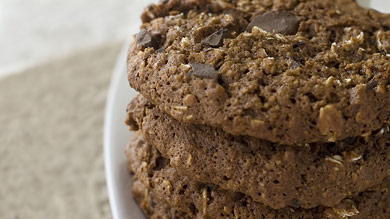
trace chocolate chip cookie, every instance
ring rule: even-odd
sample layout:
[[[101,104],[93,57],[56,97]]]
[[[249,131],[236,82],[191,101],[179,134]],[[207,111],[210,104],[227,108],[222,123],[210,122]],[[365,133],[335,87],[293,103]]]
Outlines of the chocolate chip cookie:
[[[254,201],[250,198],[241,193],[236,193],[224,190],[214,185],[201,183],[195,181],[187,177],[179,175],[176,170],[169,165],[170,161],[163,158],[157,150],[152,146],[148,144],[140,136],[129,145],[126,151],[129,159],[129,165],[132,172],[136,174],[133,177],[133,193],[135,198],[145,213],[150,218],[265,218],[263,219],[274,218],[308,219],[317,218],[374,218],[383,219],[387,218],[390,213],[390,193],[389,195],[390,181],[388,177],[382,184],[358,194],[354,194],[349,198],[344,200],[338,205],[331,208],[327,207],[318,207],[311,209],[304,209],[297,207],[288,207],[277,210],[272,209]]]
[[[279,209],[288,206],[298,206],[304,208],[312,208],[320,205],[333,207],[352,193],[361,192],[381,182],[386,176],[390,176],[390,134],[388,126],[365,137],[350,138],[334,143],[312,143],[299,146],[292,146],[280,145],[256,138],[244,136],[233,136],[218,129],[207,126],[181,123],[161,111],[139,95],[129,106],[127,123],[135,130],[141,130],[147,141],[158,149],[166,159],[170,159],[170,163],[180,174],[188,176],[199,182],[212,183],[224,189],[247,194],[255,200],[275,209]]]
[[[147,8],[142,16],[143,24],[129,53],[128,64],[128,78],[132,87],[139,91],[165,112],[182,122],[211,125],[235,135],[247,135],[277,143],[288,144],[319,142],[331,142],[357,136],[366,136],[390,122],[390,77],[390,15],[361,8],[352,0],[261,0],[257,1],[239,0],[167,0]]]

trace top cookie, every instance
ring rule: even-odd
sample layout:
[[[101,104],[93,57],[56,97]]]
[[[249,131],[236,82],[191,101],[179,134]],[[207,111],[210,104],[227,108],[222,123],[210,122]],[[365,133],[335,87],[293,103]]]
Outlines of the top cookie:
[[[167,113],[183,122],[205,124],[221,128],[232,134],[248,135],[278,143],[291,144],[325,141],[332,142],[349,137],[364,136],[381,127],[390,120],[390,87],[389,83],[390,69],[390,16],[371,10],[362,9],[352,0],[260,0],[256,1],[242,0],[169,0],[149,7],[142,16],[143,24],[140,32],[130,50],[128,61],[128,75],[131,86],[140,92]]]

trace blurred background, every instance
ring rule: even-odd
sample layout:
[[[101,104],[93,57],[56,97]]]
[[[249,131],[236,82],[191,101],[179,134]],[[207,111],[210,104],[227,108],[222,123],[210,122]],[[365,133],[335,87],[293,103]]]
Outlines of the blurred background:
[[[102,143],[103,118],[106,98],[112,71],[122,48],[126,48],[130,39],[140,24],[139,16],[145,6],[158,0],[0,0],[0,219],[43,219],[47,218],[66,219],[111,218],[105,182]],[[380,10],[384,3],[389,4],[389,0],[374,0],[374,5]],[[363,5],[368,6],[368,1],[358,0]]]
[[[19,71],[32,66],[58,58],[66,56],[72,53],[108,43],[123,41],[129,37],[129,30],[132,25],[139,24],[138,16],[142,8],[149,3],[154,1],[142,0],[68,0],[64,1],[58,0],[0,0],[0,75],[3,75]]]
[[[47,218],[66,219],[111,218],[105,182],[102,143],[103,118],[107,93],[113,69],[122,48],[127,47],[128,42],[140,24],[139,16],[145,6],[156,1],[150,0],[0,0],[0,219],[43,219]]]

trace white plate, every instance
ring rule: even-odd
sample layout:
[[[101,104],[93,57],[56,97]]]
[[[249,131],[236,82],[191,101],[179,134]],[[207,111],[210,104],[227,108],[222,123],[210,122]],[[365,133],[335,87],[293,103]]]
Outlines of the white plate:
[[[131,179],[127,164],[127,160],[124,151],[125,147],[129,141],[132,133],[129,132],[129,128],[125,125],[126,109],[128,104],[137,94],[134,90],[130,89],[127,79],[126,61],[127,53],[127,45],[121,53],[115,68],[108,96],[105,116],[104,139],[104,151],[105,163],[106,179],[112,214],[114,219],[143,219],[144,217],[134,201],[131,194]]]
[[[114,219],[143,219],[144,217],[134,201],[131,194],[131,180],[124,151],[125,147],[129,140],[131,135],[127,127],[124,123],[125,117],[125,112],[127,105],[136,94],[134,90],[130,89],[127,80],[126,66],[127,46],[123,50],[118,60],[113,76],[107,102],[105,118],[104,140],[105,165],[107,185],[109,194],[112,213]],[[390,10],[390,0],[374,0],[370,1],[362,0],[357,0],[360,4],[366,7],[370,6],[384,12]]]
[[[364,6],[373,8],[384,13],[390,13],[390,1],[388,0],[358,0],[357,2],[362,5]]]

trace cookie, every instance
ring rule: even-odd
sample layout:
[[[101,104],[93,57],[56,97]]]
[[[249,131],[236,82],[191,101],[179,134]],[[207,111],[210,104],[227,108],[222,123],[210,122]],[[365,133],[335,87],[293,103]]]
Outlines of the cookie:
[[[312,208],[320,205],[327,206],[334,206],[354,192],[361,192],[381,182],[386,176],[390,176],[390,134],[388,126],[365,137],[350,138],[334,143],[313,143],[300,146],[292,146],[280,145],[256,138],[244,136],[233,136],[219,129],[207,126],[181,123],[161,111],[148,102],[144,97],[138,96],[129,106],[127,123],[135,130],[141,130],[147,141],[158,149],[163,156],[171,160],[171,165],[183,175],[187,175],[197,181],[216,184],[224,189],[243,193],[248,195],[257,201],[276,209],[288,206],[299,206],[303,208]]]
[[[261,0],[257,1],[241,0],[168,0],[149,7],[142,16],[143,24],[135,42],[131,47],[128,60],[128,78],[132,87],[139,91],[164,111],[180,121],[188,123],[205,124],[220,128],[234,135],[247,135],[278,143],[291,144],[317,142],[333,142],[351,137],[367,135],[373,131],[379,129],[390,121],[390,95],[389,91],[390,53],[390,15],[360,8],[354,0]]]
[[[148,194],[147,188],[145,184],[134,177],[133,179],[132,190],[133,196],[135,200],[147,218],[156,219],[162,219],[160,218],[169,219],[177,218],[184,219],[188,219],[192,218],[189,215],[182,211],[177,210],[171,207],[167,204],[163,202],[160,202],[153,197]]]
[[[266,219],[273,218],[309,219],[316,218],[374,218],[382,219],[387,218],[390,213],[390,180],[386,179],[382,184],[344,200],[338,205],[332,208],[326,207],[318,207],[311,209],[304,209],[297,207],[288,207],[277,210],[272,209],[254,201],[241,193],[236,193],[220,189],[216,185],[199,183],[187,177],[179,175],[176,170],[169,165],[169,160],[165,160],[154,147],[147,144],[140,136],[130,144],[126,151],[128,156],[130,169],[135,173],[133,187],[134,196],[146,214],[151,218],[262,218]]]

